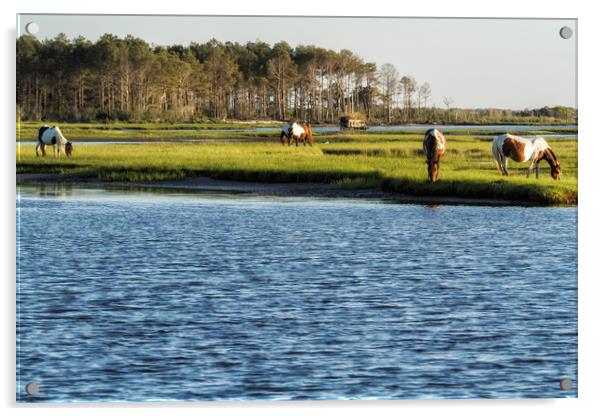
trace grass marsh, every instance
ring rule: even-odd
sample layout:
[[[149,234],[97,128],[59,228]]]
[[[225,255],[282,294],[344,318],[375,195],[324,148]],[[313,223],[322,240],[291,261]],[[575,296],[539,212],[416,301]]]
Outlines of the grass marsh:
[[[573,139],[548,139],[559,159],[564,174],[561,181],[552,180],[546,162],[542,162],[540,179],[525,177],[528,164],[510,163],[510,177],[502,177],[496,170],[491,155],[491,141],[467,135],[448,136],[448,149],[441,162],[440,180],[434,184],[427,182],[425,158],[422,152],[422,135],[408,134],[402,136],[357,134],[352,136],[355,140],[330,142],[320,141],[313,147],[282,146],[278,143],[241,142],[155,143],[111,145],[75,146],[74,158],[56,160],[49,156],[36,158],[31,146],[19,146],[17,150],[17,173],[58,173],[69,178],[84,178],[102,181],[132,182],[174,180],[197,176],[206,176],[218,179],[267,182],[314,182],[331,183],[340,188],[372,188],[390,192],[414,195],[501,199],[541,204],[577,204],[577,141]],[[232,133],[221,132],[220,137],[228,139]]]

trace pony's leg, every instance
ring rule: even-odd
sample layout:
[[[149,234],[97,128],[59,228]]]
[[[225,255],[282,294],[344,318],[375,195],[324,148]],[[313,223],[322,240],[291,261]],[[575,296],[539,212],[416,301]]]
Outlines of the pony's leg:
[[[504,157],[502,157],[502,164],[505,176],[509,176],[508,169],[508,158]]]
[[[528,179],[531,173],[532,173],[534,168],[535,168],[536,164],[538,165],[538,162],[536,156],[534,155],[531,160],[528,171],[527,172],[527,177]],[[536,171],[536,177],[538,177],[538,173]]]
[[[36,144],[35,151],[36,157],[40,156],[39,155],[39,150],[41,146],[40,142],[38,140],[37,146]]]
[[[533,164],[534,163],[530,163],[529,168],[528,168],[526,177],[529,178],[531,173],[532,173],[534,167]]]
[[[433,183],[434,183],[436,179],[434,176],[434,171],[435,163],[434,158],[430,160],[429,167],[429,180]]]
[[[539,161],[538,163],[537,161],[535,169],[536,173],[536,179],[540,178],[539,177],[540,167]]]
[[[499,158],[495,157],[494,160],[496,166],[497,172],[503,175],[503,171],[500,163]]]

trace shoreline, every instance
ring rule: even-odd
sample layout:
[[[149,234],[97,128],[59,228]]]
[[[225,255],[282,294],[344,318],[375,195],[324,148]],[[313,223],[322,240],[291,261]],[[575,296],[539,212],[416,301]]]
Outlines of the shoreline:
[[[448,196],[422,196],[392,193],[370,188],[354,189],[343,189],[331,184],[314,182],[297,182],[289,183],[267,182],[250,182],[230,180],[213,179],[208,177],[197,177],[178,180],[130,182],[119,181],[115,182],[102,181],[95,179],[87,179],[64,177],[59,174],[16,173],[16,185],[64,185],[80,187],[90,187],[104,189],[119,189],[133,191],[174,191],[186,193],[213,193],[236,194],[252,196],[303,197],[326,199],[357,199],[379,201],[386,203],[432,205],[461,205],[499,207],[503,206],[540,207],[575,207],[579,205],[554,205],[538,203],[527,201],[486,198],[472,198]]]

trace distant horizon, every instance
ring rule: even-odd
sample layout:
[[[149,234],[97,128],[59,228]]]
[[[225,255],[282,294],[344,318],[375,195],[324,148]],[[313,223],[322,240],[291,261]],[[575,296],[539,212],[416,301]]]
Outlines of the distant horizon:
[[[95,43],[104,33],[123,38],[128,35],[142,39],[151,46],[188,46],[192,43],[204,43],[212,39],[225,43],[265,42],[271,45],[285,40],[292,48],[302,45],[322,47],[336,51],[347,49],[368,62],[374,62],[379,68],[386,63],[393,64],[401,76],[412,75],[418,84],[428,82],[432,90],[432,99],[428,107],[444,108],[443,97],[452,97],[452,108],[476,110],[492,109],[520,111],[548,107],[569,107],[577,109],[575,57],[576,59],[576,34],[569,40],[561,39],[557,30],[562,26],[570,26],[576,33],[576,22],[572,19],[463,19],[411,18],[248,17],[238,16],[205,17],[201,16],[140,16],[46,15],[20,14],[19,18],[18,33],[24,36],[26,23],[37,22],[41,30],[34,36],[39,40],[52,39],[62,32],[70,41],[80,36]],[[349,20],[360,20],[365,29],[357,31],[357,24],[349,25]],[[291,27],[304,27],[303,31],[294,31]],[[428,31],[419,31],[424,25],[428,26]],[[436,57],[435,65],[431,64],[432,57]],[[500,65],[500,61],[509,63]]]

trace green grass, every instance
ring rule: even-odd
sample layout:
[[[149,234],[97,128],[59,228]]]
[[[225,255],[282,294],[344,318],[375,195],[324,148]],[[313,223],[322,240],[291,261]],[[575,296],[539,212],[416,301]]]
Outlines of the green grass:
[[[525,177],[527,165],[510,162],[510,177],[501,177],[496,170],[492,159],[490,141],[468,136],[448,136],[448,149],[441,162],[440,180],[434,184],[427,181],[425,158],[421,151],[422,135],[410,134],[393,140],[387,135],[354,135],[356,140],[349,142],[319,143],[312,147],[282,146],[278,143],[261,143],[253,142],[231,143],[216,142],[200,143],[156,143],[113,145],[75,146],[74,157],[58,161],[50,157],[36,158],[32,146],[19,146],[17,153],[17,173],[53,172],[72,178],[91,178],[103,181],[126,181],[130,182],[171,180],[197,176],[246,181],[279,182],[316,182],[331,183],[340,188],[369,188],[414,195],[504,199],[536,204],[577,204],[577,141],[565,139],[549,140],[560,160],[563,172],[562,181],[553,181],[549,175],[549,167],[542,161],[540,179]],[[229,138],[232,134],[221,132],[221,138]]]

